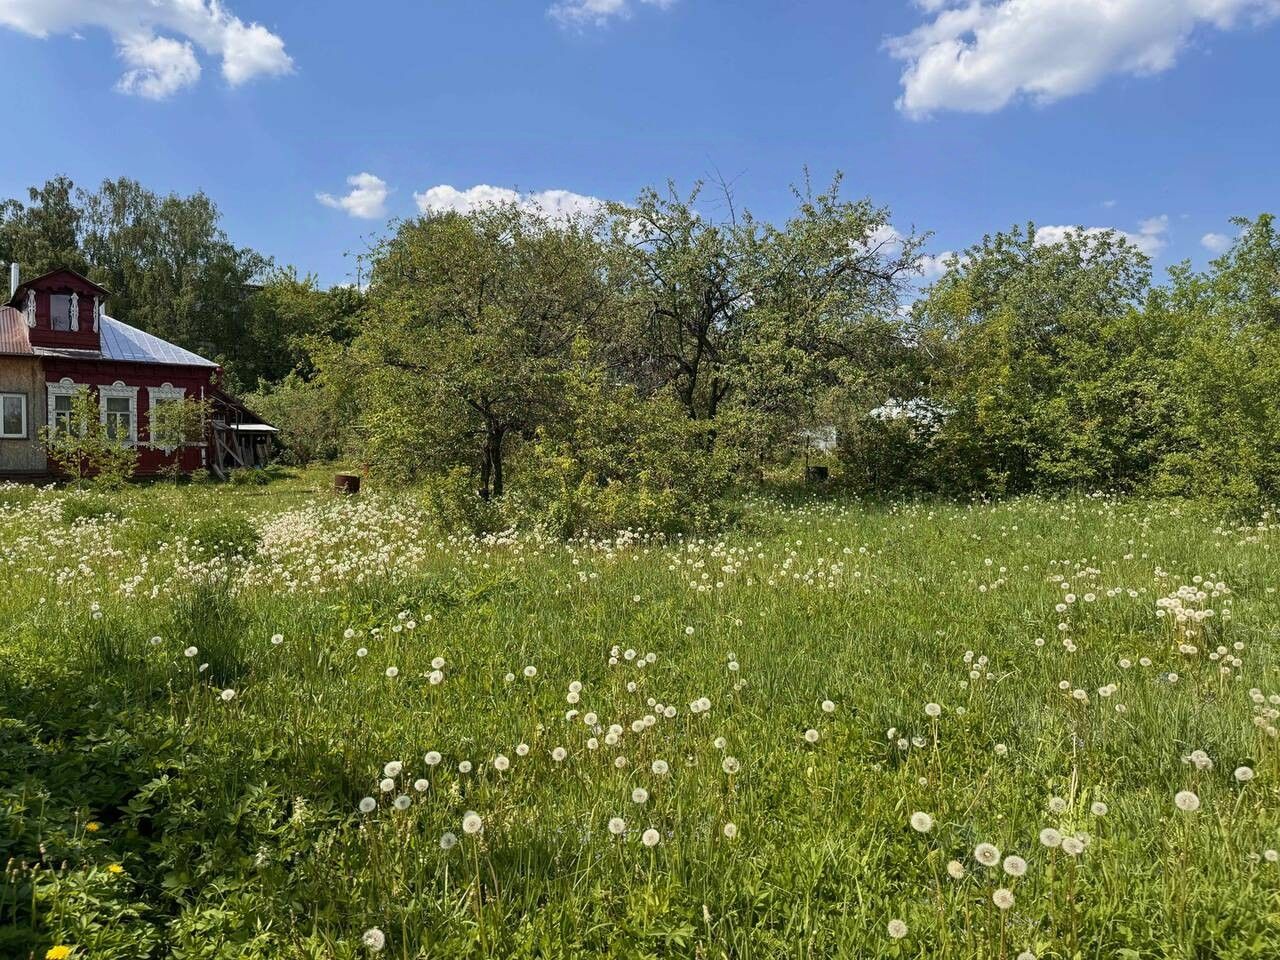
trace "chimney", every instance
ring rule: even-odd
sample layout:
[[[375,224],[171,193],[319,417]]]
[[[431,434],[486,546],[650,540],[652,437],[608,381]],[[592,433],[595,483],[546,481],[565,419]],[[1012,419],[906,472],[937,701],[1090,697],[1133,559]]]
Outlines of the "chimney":
[[[10,290],[9,295],[11,299],[15,293],[19,285],[20,277],[20,266],[16,261],[10,264]]]

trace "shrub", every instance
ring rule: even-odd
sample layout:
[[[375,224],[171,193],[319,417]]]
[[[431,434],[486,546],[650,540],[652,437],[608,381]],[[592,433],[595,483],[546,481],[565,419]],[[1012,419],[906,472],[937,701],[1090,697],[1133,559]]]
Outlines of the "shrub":
[[[68,426],[60,428],[42,427],[40,437],[50,464],[81,487],[91,477],[97,485],[110,489],[119,488],[131,476],[136,468],[138,455],[136,449],[114,436],[100,418],[97,396],[86,389],[80,389],[72,397]]]
[[[565,392],[569,414],[565,423],[555,430],[540,434],[522,450],[506,509],[521,520],[532,522],[563,538],[586,533],[608,534],[622,529],[674,532],[710,525],[721,512],[720,498],[729,484],[728,454],[719,452],[713,444],[708,422],[691,420],[681,406],[668,396],[643,397],[630,387],[608,384],[601,373],[591,370],[569,377]]]
[[[260,486],[268,484],[271,480],[271,474],[265,469],[254,467],[231,470],[229,480],[232,485],[241,486]]]
[[[248,558],[256,553],[261,538],[250,520],[241,515],[229,513],[214,513],[201,516],[190,523],[186,531],[187,539],[192,542],[194,553],[205,558],[222,557],[228,559],[236,557]]]
[[[445,473],[429,477],[424,482],[424,497],[429,510],[442,529],[452,531],[462,531],[478,534],[494,532],[506,526],[501,507],[478,496],[473,472],[465,468],[459,467]]]
[[[119,519],[122,514],[120,506],[107,497],[93,494],[69,496],[62,500],[60,507],[63,521],[69,525],[81,520],[100,520],[112,518]]]

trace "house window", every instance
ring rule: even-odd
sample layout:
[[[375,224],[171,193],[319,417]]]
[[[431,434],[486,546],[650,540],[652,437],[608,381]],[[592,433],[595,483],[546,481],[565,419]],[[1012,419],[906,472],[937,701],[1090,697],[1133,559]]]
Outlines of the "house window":
[[[114,385],[98,387],[98,392],[100,397],[102,422],[109,437],[132,445],[137,440],[137,387],[128,387],[118,380]]]
[[[50,294],[50,305],[51,327],[54,331],[72,331],[76,326],[73,316],[73,296],[68,294]]]
[[[6,393],[0,395],[0,437],[23,439],[27,438],[27,398],[25,394]]]
[[[107,427],[107,434],[114,439],[128,439],[132,433],[132,420],[133,414],[131,401],[127,398],[121,397],[106,397],[104,403],[105,420]]]
[[[152,386],[147,388],[149,401],[148,420],[148,427],[152,446],[157,446],[167,454],[183,444],[186,438],[170,436],[157,437],[157,432],[152,426],[156,411],[165,405],[181,401],[185,395],[185,388],[175,387],[166,382],[163,386]]]
[[[72,428],[72,416],[73,398],[79,390],[86,389],[83,385],[76,384],[68,378],[64,378],[58,383],[48,385],[48,426],[53,433],[69,432]]]

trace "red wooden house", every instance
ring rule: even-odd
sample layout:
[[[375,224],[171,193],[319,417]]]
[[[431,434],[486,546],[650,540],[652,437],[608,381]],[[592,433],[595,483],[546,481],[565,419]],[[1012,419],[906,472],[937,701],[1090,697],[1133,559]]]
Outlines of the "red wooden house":
[[[204,467],[219,475],[235,467],[263,465],[274,429],[221,389],[222,372],[216,363],[111,317],[104,312],[108,291],[73,271],[63,269],[21,283],[16,264],[11,269],[10,300],[0,307],[0,476],[47,476],[49,469],[39,432],[41,426],[56,427],[70,418],[71,399],[78,390],[87,388],[97,396],[102,420],[116,437],[138,448],[138,475],[153,475],[176,461],[186,473]],[[212,415],[203,440],[173,451],[151,445],[148,427],[150,411],[163,402],[184,398],[209,400]]]

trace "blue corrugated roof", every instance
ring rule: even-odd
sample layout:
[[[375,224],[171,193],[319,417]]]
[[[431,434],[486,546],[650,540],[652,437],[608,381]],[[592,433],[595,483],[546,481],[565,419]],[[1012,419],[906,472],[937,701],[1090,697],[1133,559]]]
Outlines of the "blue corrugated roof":
[[[100,325],[101,351],[104,359],[134,362],[212,367],[218,366],[211,361],[151,334],[128,325],[103,314]]]

